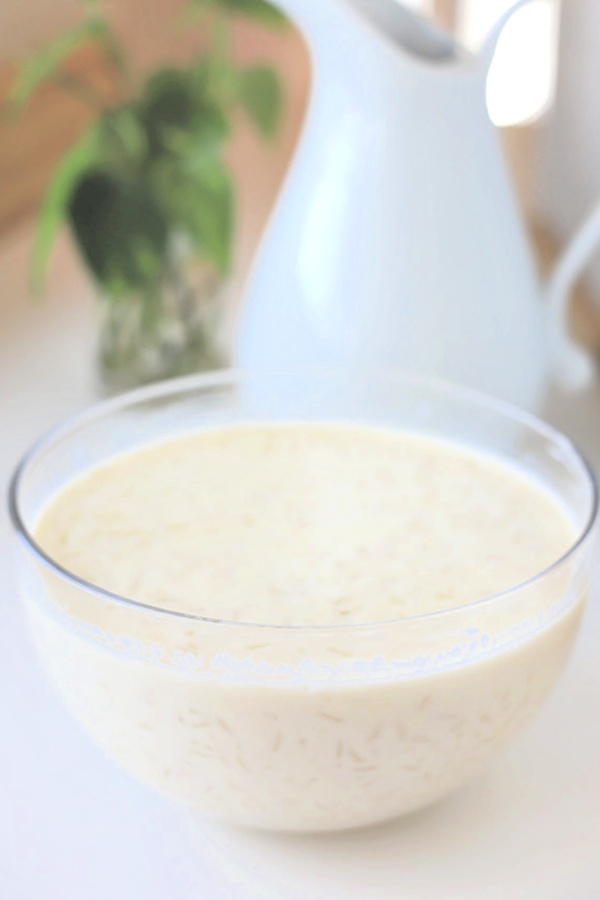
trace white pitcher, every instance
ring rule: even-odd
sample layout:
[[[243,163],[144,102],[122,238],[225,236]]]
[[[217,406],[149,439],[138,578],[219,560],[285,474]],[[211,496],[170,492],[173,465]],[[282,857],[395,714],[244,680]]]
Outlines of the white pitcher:
[[[570,387],[582,386],[592,375],[591,361],[566,336],[566,309],[569,290],[600,236],[600,205],[596,207],[545,284],[538,276],[495,129],[488,117],[485,94],[487,71],[506,16],[501,19],[477,56],[463,50],[445,33],[407,10],[396,0],[278,0],[303,31],[312,53],[314,86],[303,134],[255,263],[241,317],[235,362],[242,367],[271,368],[301,364],[388,365],[466,383],[529,408],[539,407],[551,374]],[[519,0],[508,13],[527,1]]]

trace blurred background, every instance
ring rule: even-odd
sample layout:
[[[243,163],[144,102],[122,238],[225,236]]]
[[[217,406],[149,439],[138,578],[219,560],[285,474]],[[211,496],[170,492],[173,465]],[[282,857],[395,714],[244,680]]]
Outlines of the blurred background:
[[[270,29],[252,18],[238,17],[233,22],[233,50],[238,61],[268,60],[282,77],[285,98],[284,112],[275,138],[264,143],[241,114],[225,152],[233,172],[236,188],[236,219],[235,281],[231,297],[238,298],[249,263],[298,137],[309,91],[310,67],[307,51],[298,33],[291,27]],[[14,245],[11,236],[20,235],[18,251],[13,245],[3,268],[6,279],[9,264],[11,290],[26,291],[28,240],[32,221],[57,161],[95,116],[76,98],[67,95],[58,87],[44,84],[16,122],[5,120],[0,129],[0,241]],[[202,50],[204,39],[202,24],[186,32],[177,26],[177,17],[186,4],[161,0],[127,0],[103,4],[103,8],[140,71],[151,72],[162,65],[183,64],[194,53]],[[44,0],[5,0],[0,11],[0,97],[8,97],[20,63],[35,49],[62,34],[81,18],[81,3],[76,0],[58,0],[50,5]],[[68,68],[97,85],[107,79],[106,64],[95,46],[85,46],[73,55]],[[49,291],[63,280],[64,273],[72,267],[70,250],[62,242],[49,284]]]
[[[490,74],[487,97],[489,113],[502,132],[521,205],[530,224],[540,258],[547,266],[561,245],[587,211],[592,198],[600,189],[600,107],[595,90],[600,74],[600,4],[590,0],[538,0],[514,15],[502,36]],[[284,87],[284,111],[275,139],[265,142],[240,114],[225,152],[235,178],[237,210],[233,281],[227,300],[229,316],[234,316],[255,247],[295,146],[310,90],[310,60],[300,35],[292,27],[272,29],[243,16],[233,22],[233,48],[239,61],[268,60],[280,74]],[[0,288],[3,294],[0,314],[6,322],[15,303],[27,303],[27,268],[33,229],[32,222],[49,178],[59,158],[91,121],[93,114],[80,100],[47,83],[36,93],[16,123],[5,119],[0,127]],[[159,0],[124,0],[102,6],[141,71],[186,60],[204,41],[202,24],[188,31],[172,27],[178,6]],[[3,0],[0,16],[0,95],[7,98],[21,59],[62,33],[81,17],[81,5],[73,0]],[[411,0],[409,5],[444,24],[467,46],[475,48],[512,0]],[[65,294],[77,294],[78,314],[93,302],[89,286],[74,258],[74,251],[64,236],[57,247],[46,290],[49,308],[66,303]],[[576,293],[573,304],[573,329],[580,340],[597,350],[600,344],[600,257]],[[97,85],[106,80],[105,61],[92,44],[76,50],[69,64],[72,71]]]

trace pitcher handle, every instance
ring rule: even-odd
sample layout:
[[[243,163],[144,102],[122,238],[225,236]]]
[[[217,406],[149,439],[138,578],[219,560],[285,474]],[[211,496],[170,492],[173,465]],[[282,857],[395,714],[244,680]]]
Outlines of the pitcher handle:
[[[570,337],[568,325],[568,307],[571,290],[590,258],[596,246],[600,241],[600,200],[580,227],[563,253],[542,290],[545,300],[551,368],[554,381],[564,388],[575,390],[582,388],[592,380],[595,372],[594,363],[590,355]],[[500,37],[506,24],[518,10],[528,4],[532,0],[517,0],[497,19],[477,55],[485,67],[489,69]]]
[[[592,380],[595,370],[594,363],[589,353],[581,347],[568,335],[568,307],[571,290],[589,261],[596,247],[600,242],[600,199],[590,213],[578,230],[556,264],[543,290],[545,298],[552,369],[555,380],[563,387],[574,390],[582,388]]]
[[[478,51],[477,56],[486,68],[489,69],[501,34],[505,26],[517,10],[533,1],[531,0],[516,0],[495,22]]]

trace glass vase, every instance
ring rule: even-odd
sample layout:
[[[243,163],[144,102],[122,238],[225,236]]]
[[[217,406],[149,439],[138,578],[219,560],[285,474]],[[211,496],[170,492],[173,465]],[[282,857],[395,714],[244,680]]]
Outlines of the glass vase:
[[[101,316],[98,352],[98,365],[100,380],[106,392],[118,392],[152,382],[183,375],[222,367],[227,361],[220,334],[220,328],[227,289],[226,283],[212,271],[199,264],[176,260],[169,265],[155,284],[119,297],[100,295]]]

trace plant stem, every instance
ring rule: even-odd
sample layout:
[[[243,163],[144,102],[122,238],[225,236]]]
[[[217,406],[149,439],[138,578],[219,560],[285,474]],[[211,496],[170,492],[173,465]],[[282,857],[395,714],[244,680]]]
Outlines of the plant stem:
[[[132,67],[129,60],[126,52],[120,40],[111,27],[109,33],[104,35],[101,39],[100,44],[106,60],[116,77],[116,87],[118,95],[121,99],[126,99],[135,86]]]
[[[102,110],[106,104],[105,100],[96,89],[93,85],[89,83],[74,73],[62,70],[51,77],[51,81],[58,87],[76,97],[89,107],[95,111]]]
[[[209,75],[209,88],[217,96],[221,95],[228,107],[233,101],[231,86],[232,72],[235,68],[230,45],[231,41],[230,27],[219,10],[215,8],[211,15],[208,36],[207,54],[210,62]]]
[[[206,22],[210,15],[210,2],[197,0],[192,0],[183,6],[183,8],[177,16],[175,22],[175,27],[176,31],[185,32],[191,27],[197,27],[202,25]]]

